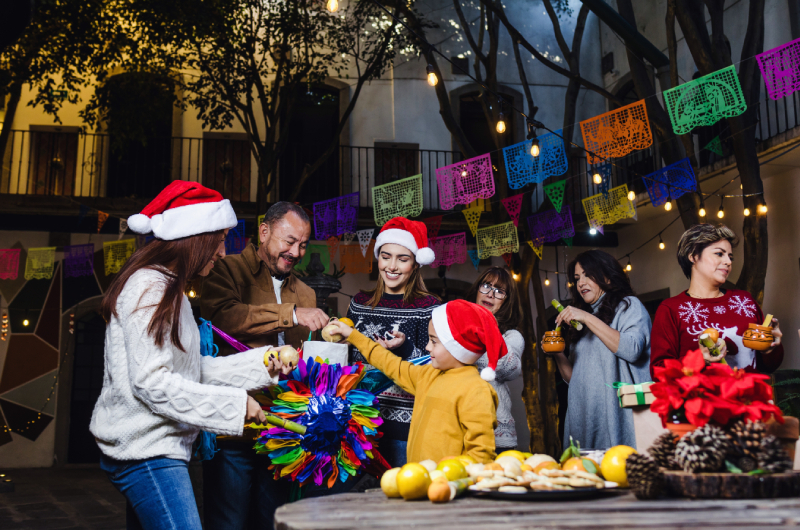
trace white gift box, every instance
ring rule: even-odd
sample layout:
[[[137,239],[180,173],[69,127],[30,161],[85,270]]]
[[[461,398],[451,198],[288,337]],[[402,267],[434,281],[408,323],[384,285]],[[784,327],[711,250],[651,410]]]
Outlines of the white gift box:
[[[343,366],[348,365],[348,345],[345,343],[335,343],[320,341],[306,341],[303,345],[303,358],[306,359],[319,357],[324,360],[327,359],[330,364],[339,364]]]

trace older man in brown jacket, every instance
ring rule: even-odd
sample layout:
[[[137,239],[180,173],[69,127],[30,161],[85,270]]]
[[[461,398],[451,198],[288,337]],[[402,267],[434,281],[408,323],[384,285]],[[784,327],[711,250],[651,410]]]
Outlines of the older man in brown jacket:
[[[231,255],[218,262],[204,283],[201,304],[202,316],[227,333],[252,347],[289,344],[297,349],[310,332],[320,329],[328,322],[328,316],[317,307],[315,292],[290,272],[302,259],[311,234],[310,220],[302,208],[292,203],[278,202],[269,209],[259,229],[260,247],[249,244],[240,255]],[[289,500],[289,484],[285,481],[276,481],[268,468],[269,459],[254,452],[252,437],[220,438],[218,442],[220,450],[211,460],[204,462],[204,503],[206,529],[272,528],[275,509]],[[223,343],[219,352],[223,355],[234,354],[236,350]]]

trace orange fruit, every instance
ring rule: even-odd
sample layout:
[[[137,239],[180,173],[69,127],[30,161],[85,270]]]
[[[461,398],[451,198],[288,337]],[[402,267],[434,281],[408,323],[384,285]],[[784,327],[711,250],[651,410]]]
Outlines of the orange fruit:
[[[450,460],[445,460],[439,463],[437,470],[443,472],[447,478],[448,481],[454,481],[459,479],[469,477],[464,466],[459,459],[452,459]]]
[[[619,445],[609,449],[605,454],[601,462],[601,471],[605,479],[610,481],[617,482],[621,488],[628,487],[628,482],[626,468],[626,463],[628,456],[637,452],[633,447],[623,445]]]
[[[707,328],[700,334],[708,334],[711,341],[715,343],[718,341],[719,337],[719,332],[717,329],[713,328]]]
[[[417,463],[408,463],[401,468],[397,475],[396,481],[398,493],[406,500],[412,500],[426,497],[428,489],[431,483],[430,476],[426,468]]]
[[[340,318],[339,321],[345,324],[350,327],[354,327],[354,324],[352,320],[348,318]]]
[[[596,462],[591,459],[586,458],[582,458],[572,457],[565,462],[562,467],[563,470],[571,470],[584,471],[594,473],[599,475],[600,467]],[[586,469],[584,465],[584,460],[588,461],[595,466],[593,470]]]
[[[545,469],[556,470],[560,469],[559,463],[550,461],[545,461],[537,465],[533,470],[533,472],[538,474],[541,470]]]

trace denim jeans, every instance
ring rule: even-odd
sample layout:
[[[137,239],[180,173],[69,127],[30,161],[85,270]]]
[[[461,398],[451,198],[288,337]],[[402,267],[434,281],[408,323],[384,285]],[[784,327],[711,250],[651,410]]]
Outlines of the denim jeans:
[[[220,449],[212,459],[203,462],[203,486],[204,522],[206,530],[272,530],[275,511],[281,506],[290,502],[294,484],[287,479],[274,480],[274,471],[269,470],[270,460],[266,455],[260,455],[255,452],[250,444],[237,441],[221,441],[217,442]],[[343,483],[339,481],[329,490],[325,484],[317,486],[312,483],[306,486],[302,493],[302,498],[309,498],[348,492],[357,482],[358,477],[352,477]]]
[[[164,529],[187,530],[202,530],[201,524],[186,462],[179,460],[161,457],[142,460],[120,461],[101,455],[100,466],[107,474],[113,484],[127,498],[126,525],[128,530],[159,530]]]
[[[407,441],[388,439],[384,438],[379,441],[379,452],[386,460],[392,468],[397,467],[401,467],[407,463]]]

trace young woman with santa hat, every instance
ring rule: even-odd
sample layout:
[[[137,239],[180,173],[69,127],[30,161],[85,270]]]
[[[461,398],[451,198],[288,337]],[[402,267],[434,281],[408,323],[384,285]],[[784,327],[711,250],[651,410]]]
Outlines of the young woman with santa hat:
[[[382,228],[373,247],[379,273],[376,287],[372,290],[359,292],[351,301],[347,315],[355,324],[355,329],[384,347],[404,361],[427,354],[424,349],[428,341],[428,325],[433,309],[440,304],[439,298],[427,291],[421,273],[421,266],[431,264],[435,259],[434,253],[428,246],[427,228],[424,223],[397,217],[388,221]],[[393,467],[400,466],[406,463],[406,447],[415,397],[394,385],[380,395],[381,411],[384,421],[380,449],[382,454]],[[351,349],[351,361],[367,361],[357,349]]]
[[[225,256],[224,242],[227,231],[238,223],[234,210],[220,194],[193,182],[173,181],[141,213],[129,217],[128,225],[135,233],[153,233],[156,239],[134,253],[114,279],[102,301],[102,314],[107,323],[105,342],[105,369],[103,386],[89,426],[101,451],[101,467],[128,501],[128,528],[161,529],[165,528],[202,529],[187,467],[194,441],[201,429],[216,434],[241,435],[246,421],[266,421],[260,405],[246,392],[277,383],[282,367],[277,358],[266,358],[266,347],[222,358],[200,355],[200,334],[184,291],[189,280],[210,273],[215,261]]]

